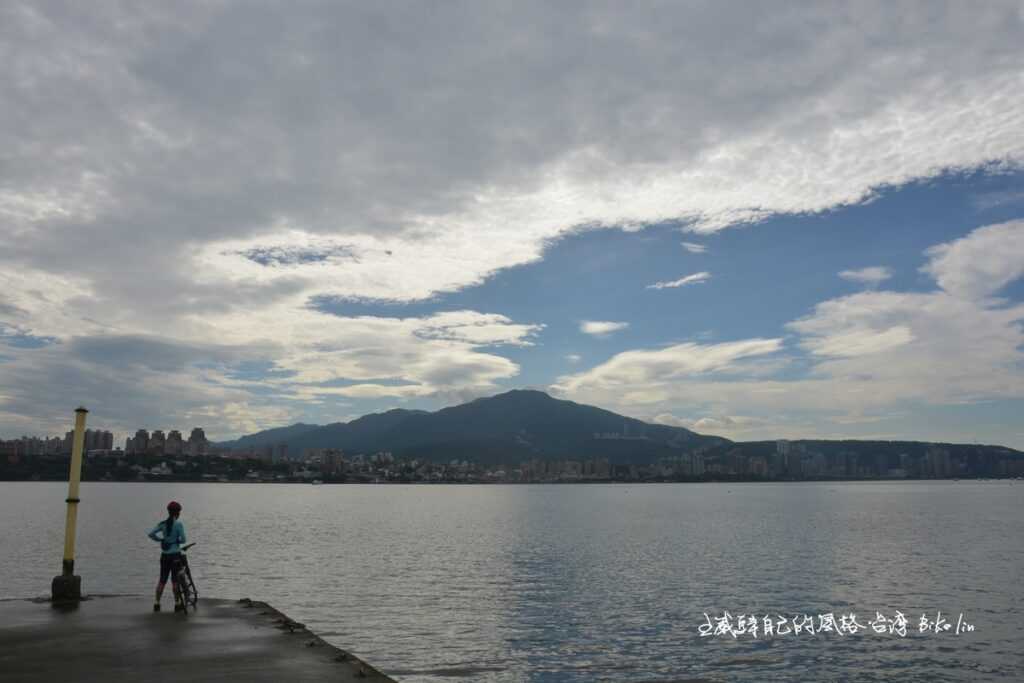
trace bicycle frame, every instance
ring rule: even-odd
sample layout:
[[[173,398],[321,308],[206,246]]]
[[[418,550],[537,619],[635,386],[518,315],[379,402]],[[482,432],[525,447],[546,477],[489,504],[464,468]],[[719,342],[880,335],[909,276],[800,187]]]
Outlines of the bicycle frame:
[[[192,576],[186,552],[190,548],[196,544],[192,543],[181,548],[179,565],[175,575],[176,579],[175,583],[176,589],[182,597],[186,612],[190,604],[194,612],[196,608],[198,600],[198,590]]]

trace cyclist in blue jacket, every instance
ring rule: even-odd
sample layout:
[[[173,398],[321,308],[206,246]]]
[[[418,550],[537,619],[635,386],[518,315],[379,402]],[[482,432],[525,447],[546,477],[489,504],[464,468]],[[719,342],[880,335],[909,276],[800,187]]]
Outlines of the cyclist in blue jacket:
[[[152,540],[161,543],[160,576],[155,595],[154,611],[159,613],[161,599],[168,577],[171,579],[175,602],[175,612],[184,611],[184,608],[176,581],[176,576],[179,565],[182,545],[186,543],[185,529],[179,518],[182,508],[181,504],[172,500],[167,506],[168,517],[151,530],[148,535]]]

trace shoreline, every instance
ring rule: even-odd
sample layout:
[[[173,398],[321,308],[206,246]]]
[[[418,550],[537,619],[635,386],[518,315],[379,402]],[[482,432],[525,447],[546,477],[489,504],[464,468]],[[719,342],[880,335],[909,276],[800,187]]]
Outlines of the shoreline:
[[[139,484],[167,483],[186,484],[294,485],[313,486],[389,486],[404,485],[427,486],[455,485],[462,486],[478,485],[485,486],[503,485],[508,486],[547,485],[643,485],[666,484],[768,484],[821,483],[837,484],[842,483],[921,482],[1010,482],[1024,480],[1018,476],[999,477],[897,478],[893,477],[826,479],[811,478],[803,479],[719,479],[697,480],[598,480],[504,481],[320,481],[315,484],[310,481],[255,481],[235,480],[217,481],[176,478],[142,479],[82,479],[82,483]],[[0,483],[65,483],[66,480],[54,478],[40,479],[0,479]]]

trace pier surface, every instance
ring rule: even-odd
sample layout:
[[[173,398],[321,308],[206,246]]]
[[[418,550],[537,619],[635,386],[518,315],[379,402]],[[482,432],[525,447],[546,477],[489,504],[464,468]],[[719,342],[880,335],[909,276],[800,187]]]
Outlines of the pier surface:
[[[200,599],[198,611],[176,615],[166,599],[163,612],[152,613],[151,601],[141,597],[91,597],[71,609],[53,607],[48,601],[0,600],[0,680],[26,682],[74,681],[84,683],[118,683],[122,681],[278,682],[283,681],[394,681],[355,657],[329,644],[263,602]]]

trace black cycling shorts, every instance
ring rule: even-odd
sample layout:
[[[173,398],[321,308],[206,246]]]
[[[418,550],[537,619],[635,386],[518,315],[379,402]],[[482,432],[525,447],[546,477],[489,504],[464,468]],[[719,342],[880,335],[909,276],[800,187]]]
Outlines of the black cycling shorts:
[[[169,575],[173,584],[180,564],[180,554],[174,553],[172,554],[161,554],[160,561],[160,583],[166,583]]]

